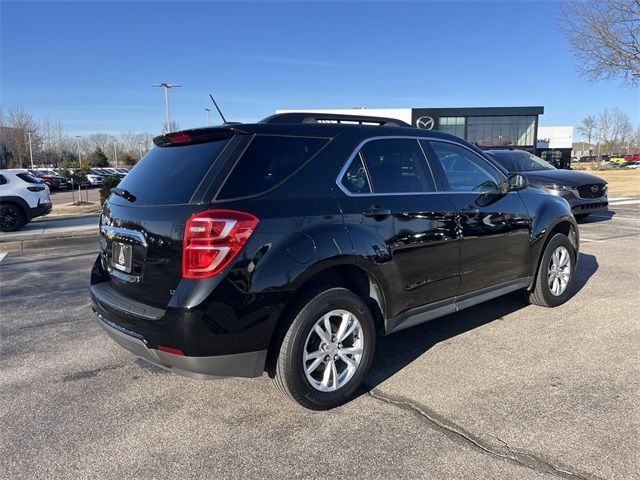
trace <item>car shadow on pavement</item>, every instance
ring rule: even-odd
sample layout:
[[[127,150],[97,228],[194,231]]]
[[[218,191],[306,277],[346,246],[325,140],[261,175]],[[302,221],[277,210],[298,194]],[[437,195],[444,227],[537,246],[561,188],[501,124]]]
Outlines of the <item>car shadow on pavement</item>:
[[[580,225],[595,223],[604,222],[612,220],[616,213],[616,212],[612,210],[608,210],[608,211],[590,215],[585,218],[576,220],[579,226]]]
[[[387,337],[379,337],[373,364],[364,386],[366,390],[371,390],[391,377],[411,363],[435,345],[494,321],[502,319],[506,316],[530,305],[521,292],[515,292],[496,299],[394,334]],[[574,296],[587,284],[599,267],[596,257],[588,254],[580,253],[574,287]]]

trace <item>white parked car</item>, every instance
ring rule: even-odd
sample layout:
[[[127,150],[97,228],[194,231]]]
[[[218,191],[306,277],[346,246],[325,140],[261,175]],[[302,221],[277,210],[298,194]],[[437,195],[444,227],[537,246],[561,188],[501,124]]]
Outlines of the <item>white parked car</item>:
[[[93,174],[87,174],[86,177],[91,187],[92,186],[98,187],[102,185],[103,181],[103,177],[99,175]]]
[[[17,230],[29,222],[33,218],[51,213],[52,208],[49,187],[41,180],[30,174],[27,170],[15,169],[0,169],[0,231],[5,232]]]

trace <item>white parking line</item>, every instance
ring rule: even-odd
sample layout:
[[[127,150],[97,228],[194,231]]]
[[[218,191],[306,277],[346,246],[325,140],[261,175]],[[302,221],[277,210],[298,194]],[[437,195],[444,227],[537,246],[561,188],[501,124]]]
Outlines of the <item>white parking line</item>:
[[[617,197],[615,198],[611,198],[607,199],[611,202],[613,201],[628,200],[633,199],[633,197]]]
[[[0,252],[0,262],[6,257],[7,253],[8,252]]]
[[[636,200],[629,200],[609,202],[609,205],[614,205],[612,206],[621,205],[640,204],[640,199]]]

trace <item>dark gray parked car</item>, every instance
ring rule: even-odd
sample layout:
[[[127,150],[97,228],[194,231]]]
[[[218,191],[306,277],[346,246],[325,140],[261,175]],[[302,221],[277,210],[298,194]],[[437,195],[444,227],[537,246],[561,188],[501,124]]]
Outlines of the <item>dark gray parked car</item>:
[[[544,160],[524,150],[509,149],[511,150],[491,150],[485,151],[510,173],[521,173],[525,175],[531,185],[543,188],[551,194],[565,198],[571,207],[573,215],[577,218],[586,218],[589,214],[608,210],[607,183],[602,179],[594,175],[578,171],[557,169]]]

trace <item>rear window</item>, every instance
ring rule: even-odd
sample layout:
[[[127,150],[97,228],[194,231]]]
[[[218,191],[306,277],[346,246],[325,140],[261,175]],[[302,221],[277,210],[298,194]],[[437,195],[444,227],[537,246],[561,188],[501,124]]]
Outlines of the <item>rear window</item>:
[[[209,169],[227,144],[230,139],[225,139],[212,142],[181,146],[155,147],[141,159],[124,179],[119,183],[118,187],[126,190],[136,197],[134,205],[167,205],[188,203]],[[112,197],[113,202],[130,204],[126,200]]]
[[[220,199],[226,199],[258,195],[274,188],[282,183],[299,169],[330,140],[323,138],[273,136],[267,135],[256,135],[239,160],[225,183],[218,197]]]
[[[45,183],[43,181],[37,178],[36,177],[29,173],[22,172],[16,174],[17,177],[28,183],[39,184]]]

